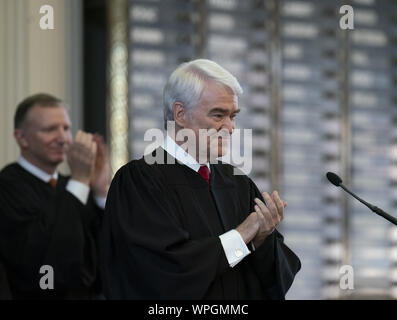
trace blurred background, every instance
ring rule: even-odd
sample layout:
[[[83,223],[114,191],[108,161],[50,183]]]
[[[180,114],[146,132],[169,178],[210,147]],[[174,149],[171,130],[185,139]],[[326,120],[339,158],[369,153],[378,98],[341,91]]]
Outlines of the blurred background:
[[[327,182],[325,176],[326,171],[333,171],[341,176],[345,184],[365,199],[396,216],[397,198],[397,0],[309,0],[303,1],[281,0],[0,0],[0,167],[17,159],[18,151],[13,135],[13,116],[18,102],[28,95],[39,92],[51,93],[65,100],[69,106],[74,133],[79,129],[103,134],[109,146],[113,171],[132,159],[140,157],[148,143],[142,138],[147,129],[163,128],[162,90],[168,76],[181,62],[201,57],[215,60],[235,75],[244,89],[237,126],[253,129],[253,166],[250,176],[264,192],[278,189],[288,204],[285,219],[280,230],[285,236],[286,242],[301,258],[302,268],[286,298],[295,299],[397,299],[397,229]],[[340,267],[351,264],[354,271],[354,290],[340,289]],[[354,30],[341,30],[339,22],[344,14],[339,12],[341,6],[348,4],[354,8]],[[42,5],[51,5],[54,10],[54,30],[41,30],[40,24]]]

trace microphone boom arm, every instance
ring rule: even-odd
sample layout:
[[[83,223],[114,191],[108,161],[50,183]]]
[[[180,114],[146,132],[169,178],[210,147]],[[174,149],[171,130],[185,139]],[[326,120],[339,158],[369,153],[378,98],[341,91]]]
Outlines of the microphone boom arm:
[[[397,225],[397,219],[394,217],[390,215],[381,209],[367,202],[356,195],[349,190],[348,190],[341,182],[339,186],[359,201],[365,205],[372,211],[381,216],[387,220],[395,225]]]

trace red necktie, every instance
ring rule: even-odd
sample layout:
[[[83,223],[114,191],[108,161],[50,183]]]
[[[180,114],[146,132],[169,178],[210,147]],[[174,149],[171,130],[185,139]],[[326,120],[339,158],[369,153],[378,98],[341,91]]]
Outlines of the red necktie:
[[[205,165],[201,165],[198,171],[198,172],[207,182],[208,186],[209,184],[209,168]]]
[[[47,182],[54,188],[55,188],[57,183],[57,180],[53,178],[52,178]]]

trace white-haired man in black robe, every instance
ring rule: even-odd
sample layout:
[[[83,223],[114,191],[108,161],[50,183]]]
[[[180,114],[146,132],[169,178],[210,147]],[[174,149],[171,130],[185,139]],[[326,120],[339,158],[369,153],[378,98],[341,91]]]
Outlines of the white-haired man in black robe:
[[[234,76],[213,61],[201,59],[181,64],[171,75],[164,90],[164,122],[174,121],[176,134],[169,132],[162,146],[140,159],[131,161],[120,169],[114,177],[108,195],[103,225],[104,291],[109,299],[283,299],[301,265],[297,256],[284,244],[283,236],[275,229],[283,218],[286,203],[281,200],[276,190],[271,194],[261,193],[251,179],[242,174],[237,174],[234,167],[225,163],[213,163],[214,158],[223,156],[225,152],[225,139],[233,133],[235,118],[238,112],[238,96],[242,94],[242,89]],[[190,141],[177,138],[183,129]],[[202,129],[208,131],[203,144]]]

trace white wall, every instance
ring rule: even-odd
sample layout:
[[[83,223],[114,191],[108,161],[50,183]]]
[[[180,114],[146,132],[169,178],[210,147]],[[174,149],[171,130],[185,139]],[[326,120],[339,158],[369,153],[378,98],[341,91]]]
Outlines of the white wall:
[[[0,155],[0,168],[18,158],[19,152],[13,137],[13,117],[17,104],[28,95],[40,92],[46,92],[57,96],[66,101],[70,106],[70,112],[74,131],[82,126],[82,43],[82,0],[0,0]],[[42,5],[51,5],[54,9],[54,30],[41,30],[39,22],[42,15],[39,11]]]

